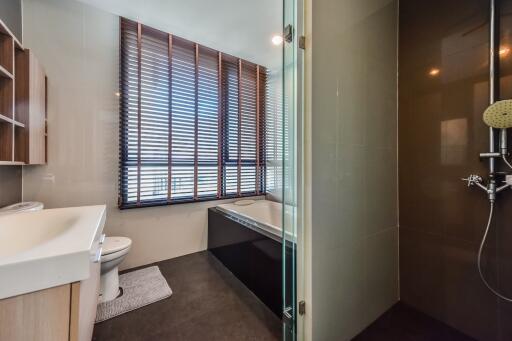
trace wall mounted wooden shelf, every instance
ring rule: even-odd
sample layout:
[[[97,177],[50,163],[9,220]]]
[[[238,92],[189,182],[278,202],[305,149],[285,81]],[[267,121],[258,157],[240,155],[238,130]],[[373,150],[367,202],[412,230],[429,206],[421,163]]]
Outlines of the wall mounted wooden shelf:
[[[47,131],[46,126],[46,78],[44,70],[31,51],[24,49],[5,24],[0,19],[0,165],[21,165],[46,164]]]

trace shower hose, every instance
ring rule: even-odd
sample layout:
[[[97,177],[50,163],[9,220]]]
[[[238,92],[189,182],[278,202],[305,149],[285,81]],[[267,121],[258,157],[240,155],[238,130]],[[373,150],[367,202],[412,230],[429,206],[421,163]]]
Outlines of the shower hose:
[[[504,162],[505,162],[508,167],[512,169],[512,165],[507,159],[505,155],[503,155],[502,158]]]
[[[512,303],[512,298],[509,298],[501,294],[490,285],[485,278],[482,271],[481,262],[482,255],[483,251],[487,238],[490,228],[493,216],[494,207],[494,203],[491,201],[489,216],[486,228],[482,239],[479,248],[477,262],[479,274],[483,282],[492,293],[503,300],[507,301]]]

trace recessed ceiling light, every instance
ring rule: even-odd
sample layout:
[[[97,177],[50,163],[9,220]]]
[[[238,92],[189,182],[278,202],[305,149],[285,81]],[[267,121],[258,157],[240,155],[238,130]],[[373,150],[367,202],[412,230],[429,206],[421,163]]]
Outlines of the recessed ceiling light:
[[[274,35],[272,38],[272,43],[277,46],[282,44],[283,42],[283,37],[280,35]]]
[[[510,52],[510,48],[506,47],[501,47],[499,51],[499,55],[502,57],[506,57]]]
[[[440,69],[436,68],[432,68],[431,70],[430,68],[429,75],[434,77],[439,75],[440,73]]]

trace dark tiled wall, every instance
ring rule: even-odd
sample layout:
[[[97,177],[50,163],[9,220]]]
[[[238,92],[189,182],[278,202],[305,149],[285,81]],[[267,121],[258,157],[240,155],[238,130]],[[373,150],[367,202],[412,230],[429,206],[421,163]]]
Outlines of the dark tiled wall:
[[[8,205],[21,201],[22,193],[22,171],[21,166],[0,166],[0,207]]]
[[[512,340],[512,304],[501,302],[486,289],[479,278],[476,265],[477,250],[484,231],[489,208],[489,204],[483,192],[468,187],[459,179],[473,173],[487,175],[487,163],[479,161],[478,152],[488,151],[488,130],[480,118],[488,103],[488,44],[488,0],[414,0],[400,2],[399,71],[399,139],[400,259],[401,300],[476,338],[482,340]],[[491,284],[512,297],[512,190],[499,195],[496,216],[484,256],[485,273]],[[512,98],[512,1],[502,1],[501,27],[502,31],[501,45],[511,49],[501,57],[501,98]],[[438,75],[429,75],[433,68],[439,69]]]

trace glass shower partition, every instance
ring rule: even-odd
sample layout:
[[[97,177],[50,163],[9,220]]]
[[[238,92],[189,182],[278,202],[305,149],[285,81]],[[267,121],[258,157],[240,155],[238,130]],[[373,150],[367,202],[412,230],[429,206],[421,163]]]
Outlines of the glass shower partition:
[[[300,247],[302,239],[301,216],[301,196],[302,190],[300,173],[302,161],[302,150],[301,146],[302,136],[302,91],[303,87],[302,76],[303,54],[303,43],[302,4],[301,0],[283,0],[283,34],[284,42],[283,46],[282,95],[282,166],[283,172],[282,176],[283,220],[282,229],[283,251],[283,340],[301,340],[300,331],[297,327],[299,314],[303,313],[304,305],[298,302],[298,296],[297,289],[303,287],[298,285],[297,280],[301,278],[302,272],[297,269],[303,263],[300,259]]]

